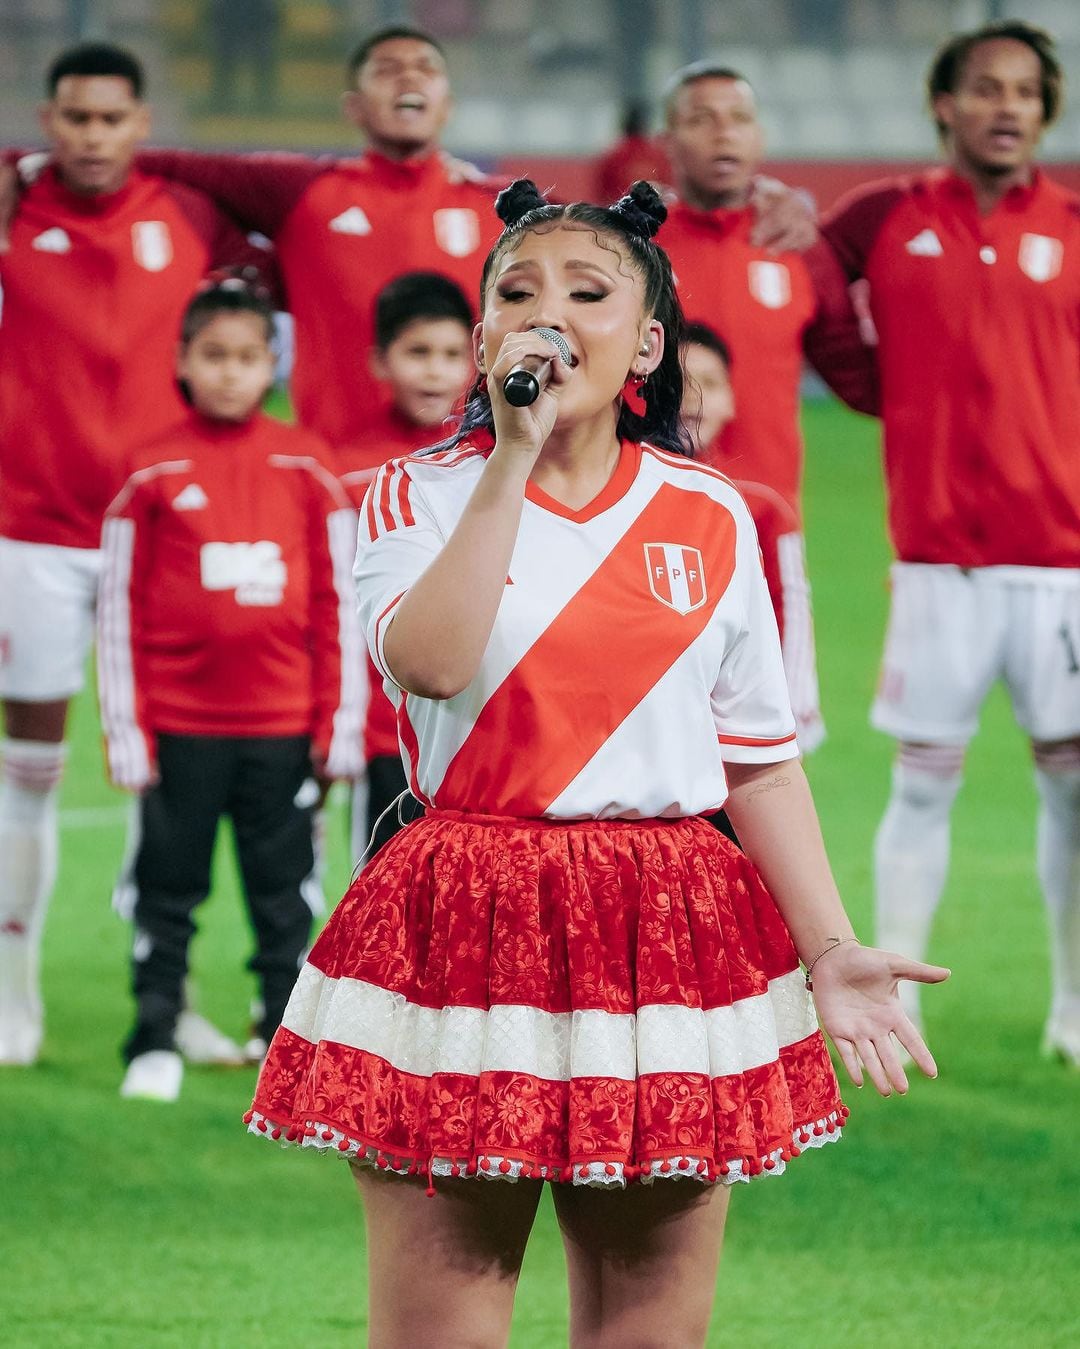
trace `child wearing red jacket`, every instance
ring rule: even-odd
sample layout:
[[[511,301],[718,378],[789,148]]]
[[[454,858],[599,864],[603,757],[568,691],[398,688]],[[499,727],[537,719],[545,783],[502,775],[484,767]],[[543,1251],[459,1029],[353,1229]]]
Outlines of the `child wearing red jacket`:
[[[342,483],[358,510],[373,478],[384,463],[435,443],[448,434],[447,421],[460,404],[472,370],[472,310],[462,289],[448,277],[436,272],[415,271],[398,276],[381,290],[375,302],[375,345],[370,358],[371,371],[390,394],[389,402],[371,415],[364,435],[339,449],[337,457]],[[422,807],[409,794],[396,810],[390,807],[409,789],[399,746],[396,713],[383,688],[383,678],[368,658],[370,694],[364,725],[365,791],[358,787],[353,796],[351,844],[354,859],[372,855],[401,827],[401,823],[418,815]]]
[[[183,321],[178,373],[193,409],[184,421],[135,456],[131,476],[105,515],[98,641],[99,687],[109,772],[116,785],[140,793],[140,833],[130,875],[135,889],[134,989],[138,1016],[123,1051],[128,1067],[120,1094],[173,1101],[179,1093],[183,1065],[174,1038],[196,908],[209,894],[213,848],[221,816],[231,817],[257,951],[249,966],[259,979],[263,1013],[255,1038],[268,1040],[278,1024],[306,947],[320,896],[314,874],[312,815],[327,780],[352,777],[360,770],[359,741],[364,692],[363,645],[350,586],[356,522],[324,444],[307,432],[272,420],[259,410],[273,376],[272,307],[240,280],[218,282],[192,299]]]

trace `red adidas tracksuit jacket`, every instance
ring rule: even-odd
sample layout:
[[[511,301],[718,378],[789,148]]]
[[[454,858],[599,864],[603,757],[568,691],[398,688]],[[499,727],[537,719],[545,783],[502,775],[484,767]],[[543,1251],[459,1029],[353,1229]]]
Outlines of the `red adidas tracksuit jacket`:
[[[119,191],[94,197],[73,194],[50,168],[23,194],[12,226],[10,251],[0,257],[3,309],[0,318],[0,535],[24,541],[82,548],[98,547],[103,512],[123,481],[124,466],[134,449],[184,416],[173,378],[181,314],[205,273],[214,266],[244,265],[263,257],[205,196],[187,187],[134,171]]]
[[[259,414],[244,424],[218,422],[191,412],[184,422],[135,456],[132,473],[105,515],[98,637],[99,685],[109,763],[116,781],[128,781],[130,763],[153,762],[155,734],[242,736],[309,736],[330,777],[353,777],[360,769],[360,723],[366,697],[364,640],[359,625],[351,574],[357,523],[328,450],[309,433]]]
[[[838,202],[822,229],[851,279],[866,278],[877,333],[890,534],[900,560],[974,567],[996,565],[1080,568],[1080,199],[1036,171],[1030,184],[1012,189],[987,215],[980,214],[969,182],[942,167],[914,177],[871,183]]]

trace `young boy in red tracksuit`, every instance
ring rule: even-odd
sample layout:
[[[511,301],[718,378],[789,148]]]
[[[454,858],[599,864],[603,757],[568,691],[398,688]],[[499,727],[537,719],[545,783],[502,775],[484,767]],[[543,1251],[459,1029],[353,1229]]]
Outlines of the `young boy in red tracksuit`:
[[[318,888],[313,879],[312,814],[327,780],[355,776],[361,767],[359,745],[364,689],[363,643],[357,622],[350,575],[356,523],[325,446],[311,434],[267,418],[259,409],[273,377],[272,309],[240,280],[226,280],[197,295],[184,314],[178,373],[193,408],[185,420],[135,456],[131,476],[105,515],[98,641],[99,685],[109,772],[116,785],[141,793],[141,831],[131,871],[136,892],[133,964],[137,1017],[123,1051],[128,1067],[120,1094],[172,1101],[179,1092],[183,1065],[174,1040],[195,910],[209,892],[214,841],[223,814],[233,822],[245,895],[257,941],[250,967],[259,979],[263,1014],[255,1036],[267,1041],[277,1026],[308,943]]]
[[[389,390],[390,402],[371,417],[364,437],[339,449],[337,457],[343,484],[359,510],[371,480],[384,463],[440,441],[448,432],[446,424],[458,403],[473,370],[471,349],[472,311],[461,287],[444,275],[432,272],[409,272],[395,279],[381,290],[375,303],[375,348],[370,359],[373,373]],[[400,753],[395,712],[383,689],[382,678],[368,659],[370,694],[364,729],[364,755],[367,766],[367,791],[354,791],[351,845],[355,859],[378,850],[400,827],[398,812],[388,808],[408,787]],[[400,814],[403,820],[420,809],[411,796]]]

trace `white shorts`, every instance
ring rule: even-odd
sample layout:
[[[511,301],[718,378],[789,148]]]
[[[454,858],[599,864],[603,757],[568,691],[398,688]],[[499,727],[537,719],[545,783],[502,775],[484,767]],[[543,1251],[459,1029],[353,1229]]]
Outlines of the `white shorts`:
[[[69,698],[84,686],[86,658],[93,639],[98,581],[101,567],[101,551],[27,542],[0,537],[0,697],[16,701],[38,702]]]
[[[1051,742],[1080,736],[1080,569],[993,566],[966,570],[952,565],[897,563],[891,569],[892,601],[880,682],[870,719],[876,728],[907,742],[966,744],[976,730],[982,703],[995,681],[1005,681],[1017,721],[1033,740]]]

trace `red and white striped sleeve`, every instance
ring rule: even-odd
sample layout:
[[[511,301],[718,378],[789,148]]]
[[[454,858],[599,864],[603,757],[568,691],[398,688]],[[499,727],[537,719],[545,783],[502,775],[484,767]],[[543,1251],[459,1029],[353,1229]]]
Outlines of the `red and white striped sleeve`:
[[[776,621],[763,569],[756,530],[744,504],[736,516],[738,527],[735,573],[731,584],[742,588],[744,601],[742,626],[724,658],[711,697],[714,721],[724,760],[739,763],[770,763],[797,757],[799,752]]]
[[[148,506],[150,500],[141,474],[134,474],[106,512],[102,536],[102,565],[97,608],[97,665],[99,698],[109,777],[116,786],[136,792],[145,789],[155,777],[155,740],[145,721],[145,690],[139,675],[140,606],[149,544]]]
[[[382,467],[372,482],[361,507],[354,574],[361,621],[375,665],[382,675],[395,682],[393,672],[387,667],[383,649],[386,632],[405,593],[443,548],[446,540],[410,473],[406,460],[393,460]]]

